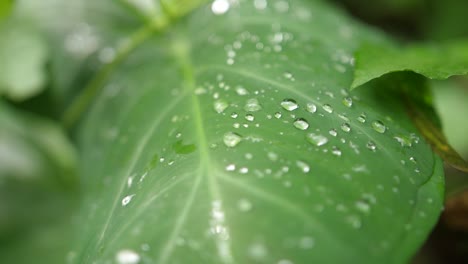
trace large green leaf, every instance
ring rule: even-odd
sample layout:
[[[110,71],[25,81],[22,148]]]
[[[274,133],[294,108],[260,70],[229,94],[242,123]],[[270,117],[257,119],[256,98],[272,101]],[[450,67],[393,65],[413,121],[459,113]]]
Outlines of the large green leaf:
[[[98,75],[100,85],[105,88],[97,97],[79,128],[79,143],[82,155],[83,188],[85,193],[76,248],[69,254],[76,263],[199,263],[405,263],[422,243],[437,219],[442,205],[443,176],[441,162],[421,138],[405,113],[403,103],[387,89],[370,84],[351,93],[347,92],[353,77],[353,53],[360,42],[372,38],[375,33],[357,24],[335,9],[316,1],[238,1],[216,0],[212,4],[200,8],[162,33],[148,34],[142,39],[104,75]]]

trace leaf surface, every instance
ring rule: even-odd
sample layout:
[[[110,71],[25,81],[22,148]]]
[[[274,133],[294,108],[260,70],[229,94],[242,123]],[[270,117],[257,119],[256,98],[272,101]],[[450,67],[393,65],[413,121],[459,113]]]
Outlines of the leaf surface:
[[[216,1],[200,8],[162,33],[153,33],[128,53],[104,80],[103,89],[80,125],[79,140],[82,156],[83,188],[85,192],[79,238],[73,253],[75,263],[102,263],[116,261],[122,263],[400,263],[407,262],[425,239],[438,217],[443,199],[443,175],[441,162],[421,138],[404,111],[404,105],[391,93],[370,84],[351,93],[347,91],[353,79],[353,53],[360,42],[374,37],[374,33],[357,24],[335,9],[316,1]]]

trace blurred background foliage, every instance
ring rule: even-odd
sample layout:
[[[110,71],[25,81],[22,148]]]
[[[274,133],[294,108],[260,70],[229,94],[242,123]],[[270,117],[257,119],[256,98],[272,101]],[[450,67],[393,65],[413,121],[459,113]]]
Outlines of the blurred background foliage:
[[[41,258],[41,263],[63,263],[68,248],[66,237],[70,237],[70,225],[74,224],[72,212],[77,205],[80,194],[76,151],[71,143],[72,133],[64,130],[59,121],[64,108],[91,77],[92,72],[104,65],[115,56],[114,43],[125,44],[126,40],[119,37],[129,35],[144,21],[161,15],[161,8],[153,1],[127,0],[74,1],[52,0],[1,0],[0,5],[0,253],[3,263],[28,263],[32,260]],[[433,42],[468,38],[468,29],[465,18],[468,11],[468,1],[464,0],[334,0],[334,2],[365,23],[382,29],[402,42]],[[424,247],[415,259],[414,263],[468,263],[468,175],[447,168],[447,200],[446,209],[439,224]],[[453,77],[446,81],[432,81],[434,103],[442,121],[443,129],[450,143],[464,158],[468,159],[468,77]],[[98,26],[90,29],[89,24]],[[106,30],[109,26],[115,30]]]

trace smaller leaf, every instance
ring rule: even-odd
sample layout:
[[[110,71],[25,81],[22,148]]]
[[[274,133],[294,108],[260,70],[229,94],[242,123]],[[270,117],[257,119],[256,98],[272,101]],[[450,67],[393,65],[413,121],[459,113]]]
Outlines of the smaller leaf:
[[[405,71],[413,71],[431,79],[445,79],[454,75],[463,75],[468,73],[468,39],[454,41],[438,44],[412,44],[407,46],[401,47],[395,45],[375,44],[368,43],[361,46],[356,53],[356,61],[354,77],[351,87],[353,89],[371,80],[392,72]]]
[[[0,34],[3,38],[0,38],[0,69],[0,95],[4,94],[9,98],[16,101],[20,101],[31,97],[37,94],[43,90],[46,78],[44,68],[47,58],[47,47],[45,41],[36,29],[32,26],[23,22],[10,20],[4,23],[0,28]]]

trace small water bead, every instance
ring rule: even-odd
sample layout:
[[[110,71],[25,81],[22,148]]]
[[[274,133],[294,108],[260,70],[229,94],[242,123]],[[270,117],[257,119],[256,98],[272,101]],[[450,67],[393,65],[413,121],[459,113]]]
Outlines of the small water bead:
[[[306,120],[302,118],[299,118],[295,120],[293,124],[296,128],[301,130],[305,130],[309,128],[309,124]]]
[[[363,201],[357,201],[355,204],[356,209],[366,214],[369,213],[370,209],[370,205],[367,202]]]
[[[214,103],[214,109],[217,113],[221,113],[225,111],[224,110],[228,107],[228,103],[226,101],[222,100],[216,100]]]
[[[228,147],[234,147],[240,143],[242,139],[242,138],[239,134],[231,132],[228,132],[224,134],[223,140],[224,144]]]
[[[236,168],[235,164],[228,164],[225,168],[226,171],[234,171]]]
[[[353,228],[357,229],[361,228],[362,224],[361,220],[358,216],[354,215],[349,215],[351,216],[346,217],[346,222],[352,226],[350,227],[354,227]]]
[[[274,114],[275,118],[280,119],[282,116],[283,115],[279,112],[277,112]]]
[[[366,145],[367,148],[373,151],[377,150],[376,149],[376,145],[373,141],[369,141]]]
[[[132,250],[128,249],[123,249],[125,250],[121,250],[117,253],[115,258],[117,263],[120,264],[136,264],[140,262],[141,258],[139,254]]]
[[[261,260],[268,256],[268,251],[266,247],[261,243],[253,243],[255,244],[250,245],[248,249],[248,253],[250,257],[257,260]]]
[[[241,174],[245,174],[248,173],[249,169],[246,167],[241,167],[239,170],[239,171]]]
[[[282,259],[278,261],[277,264],[295,264],[290,260],[286,259]]]
[[[338,136],[337,135],[337,133],[336,129],[331,129],[330,131],[329,129],[329,134],[334,137]]]
[[[307,111],[311,113],[315,113],[317,110],[317,106],[315,104],[311,103],[307,103],[306,108]]]
[[[262,108],[259,102],[256,98],[252,98],[248,100],[247,101],[244,107],[244,110],[250,112],[255,112],[261,110]]]
[[[285,110],[292,111],[297,109],[298,107],[298,105],[296,101],[292,99],[284,99],[280,104]]]
[[[347,107],[351,107],[353,104],[353,102],[352,98],[348,97],[345,97],[342,101],[343,105],[345,105]]]
[[[343,123],[341,126],[342,131],[346,132],[350,132],[351,130],[351,128],[349,124],[347,123]]]
[[[322,107],[325,111],[329,113],[333,113],[334,110],[333,109],[331,105],[329,104],[326,104],[322,105]]]
[[[224,14],[229,10],[230,6],[230,4],[228,0],[216,0],[212,3],[211,8],[212,12],[216,15],[220,15]]]
[[[291,73],[290,72],[286,72],[282,75],[287,79],[288,79],[292,81],[296,80],[295,79]],[[282,34],[281,35],[282,37]]]
[[[324,136],[319,134],[309,133],[306,138],[307,138],[307,141],[314,145],[318,146],[322,146],[326,144],[328,142],[328,138]]]
[[[273,152],[268,152],[267,154],[268,158],[272,161],[277,161],[278,159],[278,154],[277,154]]]
[[[410,147],[412,146],[412,142],[411,139],[408,138],[404,136],[394,136],[394,139],[398,141],[402,147]]]
[[[341,156],[342,154],[341,150],[335,146],[332,148],[332,154],[337,156]]]
[[[136,194],[132,194],[132,195],[125,196],[122,200],[121,202],[122,206],[126,206],[130,203],[132,199],[135,195]]]
[[[254,121],[255,117],[251,114],[246,114],[245,119],[249,121]]]
[[[358,118],[357,116],[357,120],[361,123],[365,123],[366,121],[366,115],[365,114],[361,114]]]
[[[303,173],[308,173],[310,170],[310,166],[306,163],[303,161],[298,160],[297,162],[296,160],[296,164]]]
[[[265,0],[254,0],[254,7],[258,10],[264,10],[267,6],[267,1]]]
[[[377,120],[372,122],[372,127],[376,132],[381,133],[385,133],[386,129],[386,127],[381,121]]]
[[[240,124],[238,123],[234,123],[233,126],[235,128],[239,128],[240,126]]]
[[[234,119],[238,117],[238,114],[234,112],[232,113],[231,114],[231,118],[235,118]]]
[[[241,96],[247,95],[249,93],[245,88],[241,86],[237,86],[235,89],[236,93]]]
[[[246,199],[240,199],[237,204],[238,205],[238,209],[243,212],[247,212],[251,210],[252,209],[252,205],[250,201]]]

